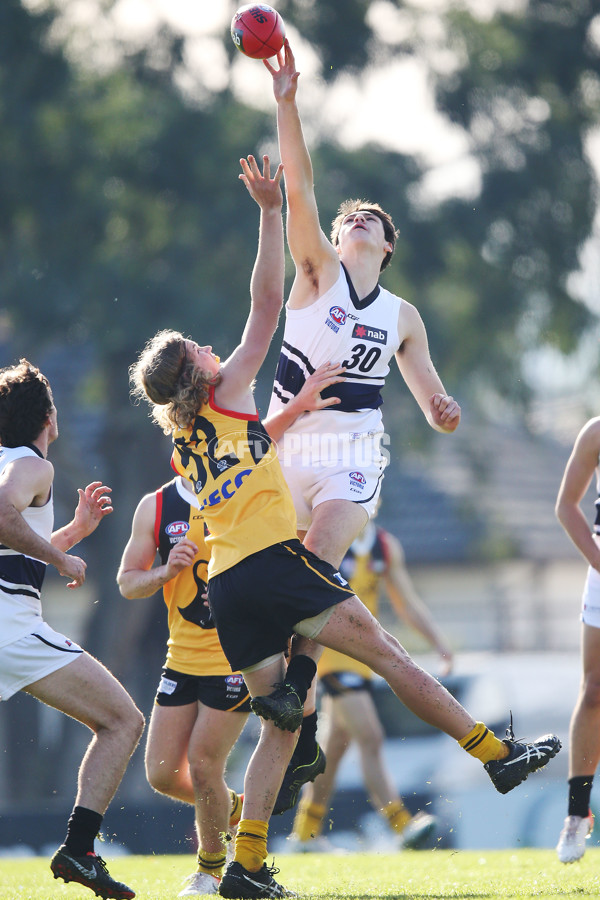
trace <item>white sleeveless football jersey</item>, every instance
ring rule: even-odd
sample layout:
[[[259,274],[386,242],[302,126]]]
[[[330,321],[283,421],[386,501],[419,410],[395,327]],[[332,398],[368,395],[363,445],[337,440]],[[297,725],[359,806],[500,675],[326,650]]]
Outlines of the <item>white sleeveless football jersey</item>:
[[[41,600],[41,590],[46,568],[46,563],[15,551],[0,543],[0,647],[33,632],[42,621]],[[52,492],[48,501],[43,507],[28,507],[21,514],[32,530],[41,537],[50,542],[53,530],[53,501]],[[0,472],[11,462],[20,458],[40,456],[39,452],[27,446],[12,448],[0,447]]]
[[[325,362],[342,363],[346,368],[344,381],[322,392],[323,397],[338,396],[342,402],[332,408],[305,413],[288,429],[281,442],[286,458],[300,450],[298,436],[305,435],[302,445],[308,445],[311,436],[312,460],[333,456],[331,441],[314,439],[315,435],[338,435],[350,441],[378,438],[384,432],[380,407],[382,403],[381,391],[390,368],[390,360],[399,348],[398,321],[402,299],[378,285],[365,299],[359,300],[344,267],[340,265],[339,278],[329,290],[310,306],[302,309],[286,309],[286,320],[283,343],[276,373],[268,416],[280,410],[303,386],[307,377]]]

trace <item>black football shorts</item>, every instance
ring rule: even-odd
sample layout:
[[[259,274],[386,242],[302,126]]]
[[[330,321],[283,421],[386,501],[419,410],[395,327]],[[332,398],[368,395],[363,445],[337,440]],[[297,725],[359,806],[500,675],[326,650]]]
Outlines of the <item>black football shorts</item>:
[[[273,545],[249,556],[229,569],[211,578],[208,585],[208,598],[222,648],[233,670],[244,670],[273,655],[285,652],[290,638],[298,622],[314,617],[355,594],[334,567],[311,552],[298,540],[294,539]]]

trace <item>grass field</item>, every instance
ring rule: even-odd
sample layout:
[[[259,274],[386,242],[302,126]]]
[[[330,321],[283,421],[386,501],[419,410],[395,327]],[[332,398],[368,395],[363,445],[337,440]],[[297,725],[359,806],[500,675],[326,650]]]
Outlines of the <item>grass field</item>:
[[[580,863],[569,866],[559,864],[553,850],[527,849],[482,852],[443,850],[399,853],[394,855],[354,854],[346,856],[312,855],[281,855],[275,860],[281,871],[277,880],[303,897],[376,900],[380,898],[415,900],[498,898],[497,900],[600,897],[600,849],[591,848]],[[111,874],[136,889],[138,900],[170,900],[178,895],[182,880],[194,869],[193,857],[179,856],[140,856],[118,857],[108,861]],[[85,888],[53,880],[46,858],[4,859],[0,860],[0,899],[6,900],[92,900],[94,894]]]

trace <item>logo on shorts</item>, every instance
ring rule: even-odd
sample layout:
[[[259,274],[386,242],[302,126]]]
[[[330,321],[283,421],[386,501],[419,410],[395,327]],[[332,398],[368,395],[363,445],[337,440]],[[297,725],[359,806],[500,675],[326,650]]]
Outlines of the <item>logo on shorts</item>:
[[[366,486],[366,479],[364,475],[357,471],[353,471],[349,476],[351,484],[362,489]]]
[[[177,682],[162,675],[159,685],[158,690],[159,693],[164,693],[170,695],[174,693],[177,687]]]
[[[188,531],[190,527],[188,522],[182,521],[175,521],[166,526],[165,529],[166,534],[171,537],[176,537],[180,538],[185,536]]]
[[[227,699],[238,699],[244,684],[243,676],[240,674],[233,674],[225,677],[226,695]]]
[[[360,324],[356,324],[353,329],[352,335],[353,337],[384,344],[387,342],[387,330],[376,328],[371,326]]]
[[[328,317],[326,319],[326,325],[331,328],[334,332],[338,332],[340,327],[346,322],[346,312],[340,306],[334,306],[330,308]]]
[[[339,571],[334,573],[333,578],[340,583],[344,587],[348,586],[348,582],[346,580]]]

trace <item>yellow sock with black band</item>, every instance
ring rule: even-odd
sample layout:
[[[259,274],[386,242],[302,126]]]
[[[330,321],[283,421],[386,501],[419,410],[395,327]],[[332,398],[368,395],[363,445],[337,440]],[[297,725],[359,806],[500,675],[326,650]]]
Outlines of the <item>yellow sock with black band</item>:
[[[399,798],[397,801],[392,801],[385,807],[380,810],[381,814],[387,819],[389,825],[395,832],[400,833],[406,828],[412,817],[411,813],[407,809]]]
[[[230,794],[231,804],[229,823],[230,828],[234,828],[238,825],[241,818],[243,801],[243,794],[237,794],[233,789],[228,789]]]
[[[199,849],[198,854],[198,871],[204,873],[213,875],[219,878],[223,875],[223,869],[226,859],[224,851],[214,852],[209,852]]]
[[[242,819],[239,824],[236,837],[235,852],[235,861],[240,863],[247,871],[256,872],[261,869],[267,857],[267,844],[268,822],[257,820]]]
[[[474,728],[463,738],[458,741],[459,745],[464,749],[472,756],[478,759],[484,764],[494,760],[504,759],[509,754],[509,748],[507,744],[497,738],[494,733],[487,728],[483,722],[477,722]]]

